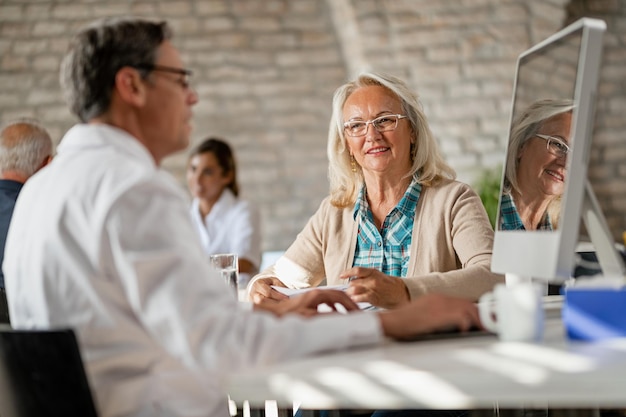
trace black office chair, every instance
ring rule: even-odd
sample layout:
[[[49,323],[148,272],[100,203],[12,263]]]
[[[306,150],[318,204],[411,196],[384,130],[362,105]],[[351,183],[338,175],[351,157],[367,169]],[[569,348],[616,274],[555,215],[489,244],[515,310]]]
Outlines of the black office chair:
[[[67,417],[72,416],[97,417],[97,414],[75,335],[71,329],[49,330],[13,330],[4,325],[0,330],[0,417]]]
[[[4,288],[0,288],[0,324],[10,324],[10,320],[7,300],[6,293]]]

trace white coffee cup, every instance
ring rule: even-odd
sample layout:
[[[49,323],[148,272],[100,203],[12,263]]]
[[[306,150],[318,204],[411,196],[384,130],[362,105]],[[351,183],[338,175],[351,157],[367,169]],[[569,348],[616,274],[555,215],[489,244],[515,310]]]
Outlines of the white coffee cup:
[[[481,322],[486,329],[498,334],[500,339],[504,341],[539,341],[543,338],[544,315],[542,304],[542,287],[529,283],[520,283],[513,285],[497,284],[492,292],[486,293],[480,298],[478,306]]]

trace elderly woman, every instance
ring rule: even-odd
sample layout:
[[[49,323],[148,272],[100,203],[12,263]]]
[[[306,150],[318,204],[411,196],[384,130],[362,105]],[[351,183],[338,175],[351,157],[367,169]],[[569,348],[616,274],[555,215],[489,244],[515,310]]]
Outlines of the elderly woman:
[[[563,193],[566,174],[566,157],[569,151],[570,134],[573,105],[571,100],[561,100],[545,99],[533,103],[513,122],[507,156],[503,194],[501,199],[499,228],[503,230],[551,230],[556,228],[560,209],[560,200]]]
[[[249,287],[250,297],[256,303],[286,297],[271,286],[302,288],[320,285],[325,279],[328,285],[349,284],[348,293],[355,302],[368,302],[378,307],[391,308],[398,307],[423,294],[437,292],[476,300],[503,278],[490,272],[493,232],[481,200],[470,187],[454,180],[455,173],[443,160],[417,97],[403,81],[391,76],[374,73],[365,73],[335,91],[328,141],[330,193],[294,242],[276,264],[255,277]]]

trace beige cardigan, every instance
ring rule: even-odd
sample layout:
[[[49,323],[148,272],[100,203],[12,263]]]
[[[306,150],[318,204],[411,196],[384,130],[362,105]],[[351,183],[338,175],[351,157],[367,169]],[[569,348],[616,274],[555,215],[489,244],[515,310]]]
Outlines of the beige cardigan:
[[[503,276],[490,272],[493,238],[493,230],[479,197],[469,186],[460,182],[447,180],[436,186],[423,187],[416,211],[406,283],[412,299],[429,292],[438,292],[476,300],[484,293],[492,289],[496,283],[504,282]],[[305,288],[320,285],[325,278],[328,285],[346,284],[346,280],[338,279],[340,273],[352,266],[355,251],[358,223],[353,220],[353,207],[341,209],[332,206],[327,197],[293,243],[276,263],[256,276],[253,280],[274,275],[290,288]]]

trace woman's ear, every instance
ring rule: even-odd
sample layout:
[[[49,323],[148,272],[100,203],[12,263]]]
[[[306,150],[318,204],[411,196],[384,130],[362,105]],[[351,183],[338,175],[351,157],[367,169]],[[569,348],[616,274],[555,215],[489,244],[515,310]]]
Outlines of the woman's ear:
[[[115,84],[114,91],[116,91],[122,101],[134,106],[141,106],[145,103],[146,97],[146,81],[141,76],[137,69],[130,67],[122,67],[117,73],[115,77]]]
[[[231,184],[234,180],[235,176],[234,170],[230,169],[224,176],[225,182],[225,186],[227,186]]]

